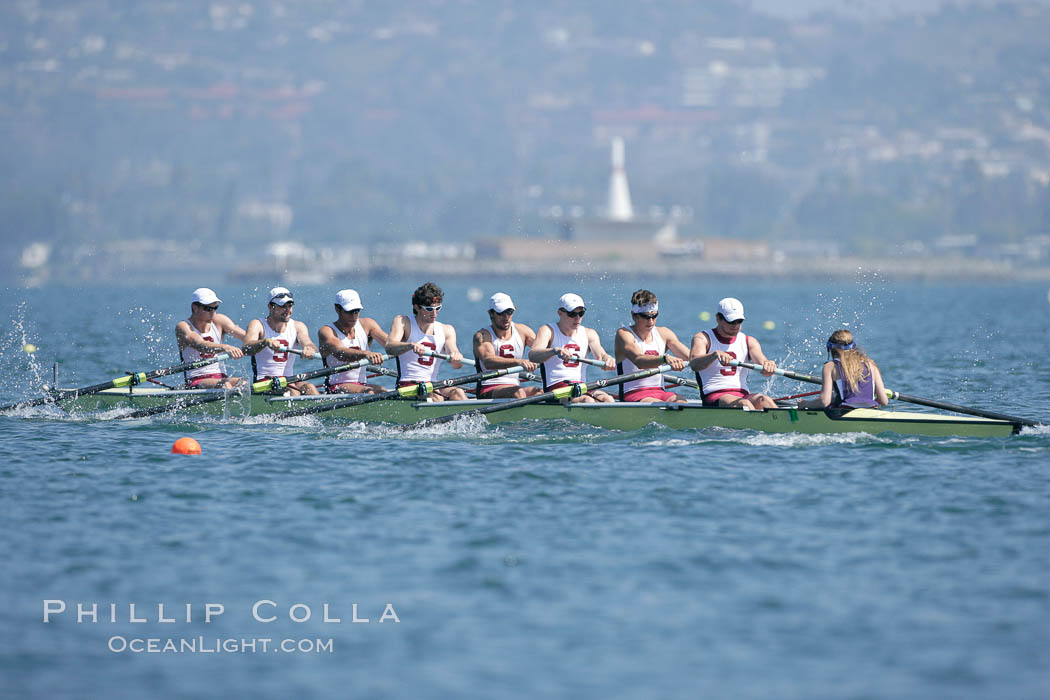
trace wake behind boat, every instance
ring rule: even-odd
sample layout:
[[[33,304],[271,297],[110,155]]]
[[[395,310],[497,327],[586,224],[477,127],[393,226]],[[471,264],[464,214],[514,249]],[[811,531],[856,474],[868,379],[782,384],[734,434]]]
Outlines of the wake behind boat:
[[[782,433],[814,434],[860,432],[876,434],[886,432],[924,436],[1007,437],[1020,431],[1021,422],[942,413],[862,408],[848,409],[805,409],[781,407],[760,411],[705,405],[698,401],[667,403],[600,403],[584,404],[538,403],[487,414],[490,423],[504,423],[525,420],[567,420],[612,430],[633,431],[654,423],[680,430],[698,430],[719,428]],[[59,406],[74,412],[124,408],[136,411],[174,412],[180,415],[225,415],[233,418],[270,415],[279,420],[282,414],[306,407],[319,407],[347,399],[346,395],[271,396],[224,389],[168,389],[159,387],[138,386],[121,389],[112,389],[60,401]],[[409,425],[429,419],[468,412],[510,401],[501,399],[430,402],[407,399],[379,401],[357,406],[347,406],[316,414],[327,419]]]

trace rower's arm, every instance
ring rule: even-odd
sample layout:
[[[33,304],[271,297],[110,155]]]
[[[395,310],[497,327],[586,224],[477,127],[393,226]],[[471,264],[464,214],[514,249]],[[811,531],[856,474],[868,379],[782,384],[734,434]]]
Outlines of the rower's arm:
[[[413,349],[413,344],[406,341],[408,327],[406,318],[402,315],[397,315],[393,321],[385,346],[387,353],[391,355],[400,355]]]
[[[834,377],[835,367],[833,362],[826,362],[822,369],[822,385],[820,395],[821,408],[832,405],[835,382],[834,384]]]
[[[528,359],[534,362],[541,363],[558,354],[558,350],[550,346],[553,337],[549,326],[545,324],[537,331],[536,336],[528,354]]]
[[[606,371],[610,371],[615,370],[615,359],[608,353],[607,353],[601,344],[600,339],[596,331],[589,327],[586,331],[589,349],[596,359],[604,362]]]
[[[708,337],[705,332],[701,331],[694,335],[692,346],[689,355],[689,368],[695,372],[699,372],[710,365],[717,359],[717,352],[709,352],[710,345]]]
[[[450,357],[449,361],[452,367],[456,369],[461,369],[463,365],[462,361],[463,357],[457,346],[456,332],[454,328],[451,324],[443,324],[445,333],[445,351]]]
[[[230,335],[240,342],[244,342],[246,331],[235,323],[231,318],[223,314],[216,314],[215,322],[222,332]]]
[[[888,405],[889,400],[889,395],[884,385],[880,370],[874,362],[869,360],[874,384],[876,401],[882,406]]]
[[[304,322],[300,321],[295,321],[296,327],[297,341],[303,351],[302,355],[304,359],[308,359],[317,353],[318,349],[311,339],[308,329]]]
[[[253,356],[268,346],[275,350],[281,349],[279,345],[275,348],[276,339],[270,339],[275,342],[272,343],[263,338],[264,333],[263,328],[258,319],[253,319],[249,324],[245,332],[245,336],[243,342],[243,352]]]
[[[362,326],[368,334],[370,339],[375,340],[380,346],[385,348],[389,335],[374,319],[368,318],[361,319]]]
[[[211,352],[216,351],[226,352],[233,358],[240,358],[243,353],[234,346],[215,341],[205,340],[201,334],[195,331],[187,321],[180,321],[176,327],[177,344],[180,349],[191,347],[199,351]]]
[[[747,337],[748,352],[751,359],[759,364],[763,366],[762,375],[768,377],[774,374],[776,367],[776,363],[765,356],[757,339],[751,336]]]

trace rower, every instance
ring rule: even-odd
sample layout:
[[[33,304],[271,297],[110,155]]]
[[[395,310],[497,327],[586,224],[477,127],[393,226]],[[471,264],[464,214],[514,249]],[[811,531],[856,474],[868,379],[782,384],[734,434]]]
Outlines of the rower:
[[[540,326],[528,356],[531,361],[540,363],[545,392],[574,384],[586,384],[586,365],[577,359],[586,357],[589,353],[602,362],[606,371],[615,370],[614,359],[602,348],[597,332],[582,325],[582,319],[586,311],[583,299],[575,293],[566,293],[559,298],[557,323]],[[571,398],[571,403],[614,402],[613,396],[599,389]]]
[[[246,331],[240,327],[227,316],[217,312],[221,301],[212,289],[201,287],[192,292],[191,317],[177,323],[175,331],[181,361],[185,363],[214,357],[220,353],[226,353],[232,358],[244,357],[241,348],[221,342],[224,335],[231,335],[240,342],[244,341]],[[187,386],[193,388],[231,388],[240,385],[244,378],[228,376],[223,362],[219,362],[184,372]]]
[[[383,354],[369,350],[372,340],[385,347],[388,335],[373,318],[359,316],[363,308],[358,292],[352,289],[343,289],[336,294],[334,306],[338,318],[333,323],[321,327],[318,332],[318,343],[325,367],[340,365],[362,359],[367,359],[377,366],[383,362]],[[325,376],[326,393],[357,393],[376,394],[388,389],[379,385],[365,382],[365,367]]]
[[[631,374],[643,369],[657,367],[666,362],[675,372],[684,369],[690,352],[671,329],[655,325],[660,310],[657,297],[651,290],[641,289],[633,293],[631,300],[632,325],[619,328],[615,337],[614,350],[619,374]],[[687,399],[664,389],[664,381],[662,373],[619,385],[619,400],[629,402],[685,402]]]
[[[412,296],[413,315],[397,315],[393,321],[387,340],[386,349],[390,355],[395,355],[398,369],[398,387],[423,384],[435,380],[442,359],[426,354],[432,352],[448,354],[450,363],[454,369],[461,369],[463,357],[456,344],[456,334],[454,326],[437,321],[437,316],[442,307],[443,293],[440,287],[432,282],[427,282],[416,289]],[[429,401],[466,400],[466,393],[457,386],[436,389],[429,397]]]
[[[484,371],[522,365],[527,372],[535,371],[537,364],[525,358],[525,348],[533,346],[537,334],[526,324],[514,322],[515,305],[510,296],[502,291],[491,295],[488,313],[491,326],[477,330],[473,338],[473,352],[479,370]],[[478,399],[509,398],[519,399],[542,393],[539,387],[522,387],[519,374],[511,374],[503,377],[483,381],[478,385],[477,395]]]
[[[889,400],[878,366],[856,344],[851,331],[840,329],[833,332],[826,345],[830,358],[822,367],[822,386],[819,399],[808,401],[800,400],[798,406],[804,408],[838,407],[845,408],[873,408],[887,405]]]
[[[285,287],[274,287],[266,295],[268,313],[266,317],[252,320],[248,326],[244,343],[244,351],[252,356],[253,383],[264,379],[294,375],[295,354],[293,350],[301,347],[303,359],[310,359],[317,351],[306,326],[303,322],[292,319],[294,301],[292,293]],[[318,388],[307,380],[287,384],[288,393],[293,396],[304,394],[319,394]]]
[[[766,358],[757,339],[740,333],[745,317],[742,303],[734,298],[724,298],[719,303],[719,309],[716,315],[716,327],[709,332],[701,331],[694,336],[690,356],[690,366],[696,373],[697,381],[700,386],[704,404],[751,409],[776,408],[776,403],[765,394],[749,392],[746,380],[748,369],[731,365],[734,360],[760,363],[762,375],[768,377],[775,373],[776,363]]]

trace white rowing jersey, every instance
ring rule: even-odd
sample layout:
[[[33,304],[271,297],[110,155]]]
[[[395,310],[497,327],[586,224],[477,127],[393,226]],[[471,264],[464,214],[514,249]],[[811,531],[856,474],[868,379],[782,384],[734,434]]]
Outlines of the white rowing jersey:
[[[184,372],[186,381],[189,382],[197,378],[219,374],[226,375],[224,363],[220,361],[195,369]],[[222,352],[221,350],[206,350],[202,352],[195,348],[188,346],[180,349],[180,357],[183,363],[188,362],[193,362],[203,359],[209,359]],[[209,322],[209,328],[200,334],[203,340],[208,342],[221,343],[222,335],[213,322]],[[191,319],[186,319],[192,330],[198,331],[192,324]]]
[[[663,356],[666,351],[666,343],[655,326],[653,329],[650,342],[644,342],[631,327],[625,327],[634,337],[635,341],[646,356]],[[643,388],[652,388],[663,389],[663,377],[660,373],[641,379],[624,383],[623,388],[624,393]],[[625,358],[622,363],[621,374],[630,374],[641,370],[629,359]]]
[[[352,338],[345,334],[334,324],[329,325],[344,348],[368,351],[368,335],[359,320],[354,325]],[[349,370],[333,374],[326,377],[326,386],[332,386],[350,382],[362,384],[366,383],[365,376],[366,370],[364,366],[353,370]],[[328,355],[322,357],[324,367],[332,367],[347,363],[347,361]]]
[[[543,363],[545,385],[550,386],[565,381],[586,383],[586,365],[580,362],[572,361],[565,362],[556,354]],[[585,326],[579,326],[572,336],[565,335],[556,324],[548,324],[552,331],[550,348],[563,347],[572,354],[582,357],[586,357],[590,348]]]
[[[417,355],[414,351],[409,350],[397,357],[397,361],[399,376],[397,381],[426,382],[431,381],[436,375],[442,359],[434,357]],[[435,321],[432,326],[432,334],[425,334],[418,325],[414,316],[409,315],[410,327],[410,334],[406,341],[413,344],[420,343],[435,352],[445,353],[445,334],[443,324]]]
[[[524,355],[524,343],[515,325],[512,321],[510,325],[511,335],[510,339],[502,339],[498,337],[494,328],[490,326],[488,330],[491,336],[491,343],[493,351],[497,356],[505,358],[522,359]],[[509,374],[504,376],[483,381],[481,387],[497,385],[520,385],[520,374]],[[478,358],[478,371],[488,371],[483,362]]]
[[[712,363],[698,373],[704,395],[719,391],[737,389],[749,392],[746,379],[749,370],[742,367],[725,367],[716,358]],[[745,334],[739,333],[732,339],[720,337],[715,328],[706,333],[709,341],[709,352],[722,351],[741,361],[748,361],[749,357],[747,338]]]
[[[292,376],[294,372],[295,355],[286,351],[282,352],[275,352],[268,347],[264,348],[252,356],[252,364],[255,382],[267,378],[286,376]],[[294,347],[297,341],[297,333],[295,321],[289,320],[281,333],[272,329],[267,320],[264,317],[261,321],[264,330],[263,339],[276,338],[283,347],[288,348]]]

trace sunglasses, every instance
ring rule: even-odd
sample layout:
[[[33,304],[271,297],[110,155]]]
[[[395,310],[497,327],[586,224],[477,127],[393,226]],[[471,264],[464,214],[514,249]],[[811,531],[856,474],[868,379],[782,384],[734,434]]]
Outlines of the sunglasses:
[[[442,305],[438,305],[428,306],[420,306],[421,309],[427,312],[436,312],[441,311]]]
[[[655,320],[658,316],[658,311],[653,313],[642,313],[634,314],[641,318],[649,320]]]
[[[209,312],[216,312],[219,307],[217,303],[214,305],[201,305],[202,310]]]
[[[271,305],[276,307],[283,308],[289,308],[294,306],[294,301],[289,301],[284,304],[278,304],[275,302],[270,302]]]
[[[512,308],[506,310],[502,312],[497,312],[493,310],[493,313],[497,315],[504,316],[510,316],[514,314],[515,310]]]
[[[565,311],[565,313],[568,317],[575,318],[581,318],[585,315],[585,310],[578,311]]]
[[[732,321],[726,320],[723,316],[723,320],[728,324],[731,325],[742,324],[744,320],[745,319],[739,319]]]

